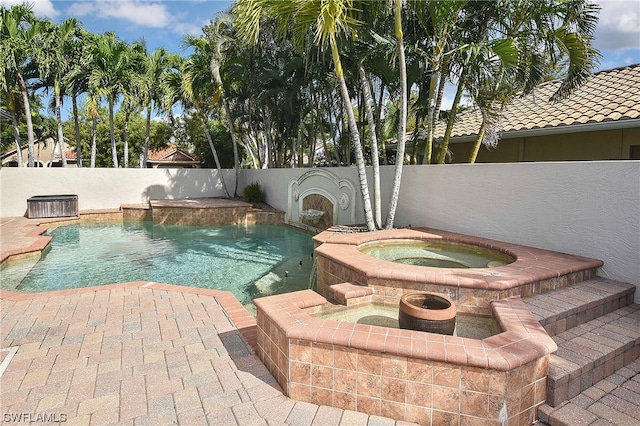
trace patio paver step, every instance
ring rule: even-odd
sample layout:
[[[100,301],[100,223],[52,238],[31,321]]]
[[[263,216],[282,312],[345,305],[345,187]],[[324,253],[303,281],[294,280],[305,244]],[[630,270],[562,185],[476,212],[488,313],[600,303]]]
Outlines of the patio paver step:
[[[599,277],[575,284],[524,298],[522,299],[550,336],[554,336],[572,328],[594,319],[602,315],[610,313],[620,308],[633,304],[635,285]]]
[[[602,379],[607,377],[640,357],[640,304],[631,304],[574,327],[553,337],[558,347],[557,352],[551,355],[547,382],[547,399],[546,403],[552,407],[556,407],[584,391]]]
[[[538,420],[540,425],[561,426],[582,425],[597,426],[615,425],[624,426],[640,424],[640,360],[636,360],[610,376],[601,380],[578,395],[557,407],[552,407],[547,404],[541,405],[538,409]]]

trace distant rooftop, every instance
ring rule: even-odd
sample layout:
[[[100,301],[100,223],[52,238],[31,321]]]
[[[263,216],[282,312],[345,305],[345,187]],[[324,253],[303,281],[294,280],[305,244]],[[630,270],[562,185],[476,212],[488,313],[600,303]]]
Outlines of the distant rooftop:
[[[548,100],[561,84],[560,79],[540,84],[532,93],[514,100],[506,106],[502,119],[502,138],[519,137],[526,133],[533,132],[540,133],[540,129],[546,129],[551,133],[560,133],[564,131],[577,131],[579,127],[605,127],[607,123],[616,127],[640,127],[640,63],[628,66],[593,73],[584,84],[567,98],[559,102],[553,103]],[[475,108],[458,115],[452,131],[452,138],[463,139],[475,138],[482,120],[479,110]],[[435,139],[443,138],[445,126],[442,122],[436,126]]]

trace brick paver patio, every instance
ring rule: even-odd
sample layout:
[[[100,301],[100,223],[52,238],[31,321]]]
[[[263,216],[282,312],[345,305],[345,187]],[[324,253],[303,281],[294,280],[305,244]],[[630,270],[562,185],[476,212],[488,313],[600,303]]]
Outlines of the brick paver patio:
[[[327,425],[400,426],[406,423],[360,413],[295,401],[284,396],[281,389],[251,348],[255,341],[255,321],[230,293],[218,291],[144,282],[138,282],[81,289],[29,294],[0,291],[0,408],[3,424],[33,421],[62,422],[66,424],[183,425]],[[561,424],[623,425],[640,423],[640,360],[636,360],[573,399],[552,414]],[[21,218],[0,218],[0,259],[44,248],[48,238],[39,236],[38,221]]]
[[[66,424],[180,424],[251,425],[255,424],[332,425],[393,425],[401,422],[328,407],[293,401],[283,395],[280,387],[254,353],[218,299],[226,300],[225,292],[142,282],[26,295],[8,292],[0,293],[1,333],[4,360],[17,348],[0,379],[0,393],[3,421],[30,420],[66,420]]]

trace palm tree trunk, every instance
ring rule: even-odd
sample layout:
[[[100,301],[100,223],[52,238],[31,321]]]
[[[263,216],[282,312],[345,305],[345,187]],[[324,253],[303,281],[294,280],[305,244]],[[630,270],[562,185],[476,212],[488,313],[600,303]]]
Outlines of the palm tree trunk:
[[[337,122],[336,124],[337,116],[335,121],[332,112],[334,108],[328,108],[329,118],[329,123],[331,135],[333,142],[333,149],[335,161],[337,166],[341,166],[341,161],[339,151],[338,139]]]
[[[358,68],[364,99],[364,107],[367,118],[371,141],[371,161],[373,169],[374,189],[374,216],[376,227],[378,228],[382,227],[381,208],[380,177],[379,156],[375,121],[373,109],[373,102],[369,82],[362,64],[360,61]]]
[[[80,131],[77,102],[77,98],[74,93],[72,97],[72,108],[74,119],[74,124],[76,143],[76,159],[77,163],[76,168],[82,168],[82,148]]]
[[[97,131],[97,127],[98,117],[94,116],[92,120],[92,125],[91,148],[91,161],[90,166],[91,168],[95,168],[96,160],[96,151]]]
[[[27,126],[28,144],[28,167],[34,167],[34,148],[35,144],[34,137],[33,126],[30,109],[30,105],[26,86],[25,82],[21,73],[17,73],[18,82],[22,96],[25,116]]]
[[[211,60],[210,65],[214,80],[221,90],[221,96],[225,109],[227,121],[232,141],[234,157],[235,182],[234,187],[234,196],[237,196],[237,191],[239,176],[239,160],[237,144],[237,137],[235,133],[234,125],[230,106],[224,92],[224,86],[220,75],[218,62],[214,55]]]
[[[128,110],[125,114],[124,128],[123,135],[124,148],[123,159],[123,166],[124,168],[128,168],[129,157],[128,148],[129,127],[129,123],[130,113]]]
[[[225,192],[226,196],[230,198],[230,195],[225,182],[222,169],[220,165],[219,159],[214,145],[205,120],[202,114],[197,107],[198,115],[203,126],[206,137],[213,155],[217,170]]]
[[[380,135],[380,127],[382,110],[382,106],[384,98],[384,91],[385,91],[383,82],[380,85],[380,94],[376,108],[376,116],[375,120],[376,126],[376,135]],[[388,165],[388,157],[386,147],[386,143],[383,136],[381,139],[381,144],[383,160],[383,165]]]
[[[433,114],[432,119],[435,126],[438,121],[441,108],[442,101],[444,94],[444,90],[446,82],[446,78],[441,76],[447,76],[449,71],[449,64],[450,60],[446,56],[443,60],[442,66],[440,74],[439,84],[437,92],[437,97]]]
[[[65,148],[63,130],[62,126],[61,111],[61,104],[59,83],[57,78],[54,83],[55,110],[57,126],[57,131],[58,143],[60,147],[62,167],[67,167],[67,162]]]
[[[14,140],[16,145],[16,159],[19,167],[24,167],[22,152],[21,144],[20,143],[20,139],[19,126],[14,112],[10,111],[11,118],[13,129],[14,136]]]
[[[438,162],[440,164],[444,164],[446,157],[450,140],[451,133],[456,116],[458,106],[464,90],[464,83],[462,82],[462,78],[460,78],[457,89],[450,112],[442,144],[440,156]]]
[[[402,11],[402,0],[395,0],[394,5],[395,28],[397,44],[400,81],[401,100],[399,113],[400,115],[399,122],[395,170],[390,203],[385,225],[385,229],[392,229],[394,224],[395,215],[397,207],[401,182],[404,159],[405,147],[405,138],[407,114],[407,83],[406,66],[403,39],[401,9]]]
[[[475,163],[484,135],[486,127],[486,123],[484,119],[479,130],[478,135],[475,142],[471,153],[469,159],[469,163]]]
[[[437,90],[439,86],[440,74],[439,70],[434,69],[430,81],[430,85],[428,101],[427,120],[427,132],[423,163],[424,164],[431,164],[434,128],[435,124],[433,119],[436,105]]]
[[[113,168],[118,168],[117,148],[116,147],[114,127],[114,106],[113,97],[109,95],[109,115],[110,133],[110,137],[112,153]]]
[[[145,134],[145,138],[143,150],[143,156],[142,161],[139,168],[146,168],[147,166],[148,155],[150,138],[150,133],[151,111],[151,103],[149,103],[146,108],[147,112],[146,115]]]
[[[232,141],[234,160],[235,179],[234,188],[234,196],[237,196],[237,192],[239,176],[239,159],[237,137],[235,133],[234,125],[233,120],[231,114],[231,109],[228,101],[224,93],[222,95],[226,113],[229,128]]]
[[[265,124],[265,145],[264,160],[261,166],[262,169],[266,169],[270,167],[271,161],[270,162],[273,148],[272,131],[272,124],[271,120],[270,113],[266,111],[263,111],[263,115]]]
[[[345,110],[346,110],[356,158],[356,164],[360,181],[366,225],[369,231],[375,230],[375,225],[372,210],[362,148],[353,109],[343,73],[343,71],[335,38],[331,38],[331,47],[334,65],[336,69],[336,75],[338,84],[340,89]]]

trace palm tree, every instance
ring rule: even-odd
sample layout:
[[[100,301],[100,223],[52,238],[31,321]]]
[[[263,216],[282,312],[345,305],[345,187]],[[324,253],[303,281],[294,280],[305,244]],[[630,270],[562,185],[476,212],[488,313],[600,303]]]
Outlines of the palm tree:
[[[144,79],[146,72],[145,68],[146,62],[146,49],[143,42],[137,42],[129,46],[129,55],[130,60],[128,72],[130,75],[129,83],[124,86],[123,101],[121,109],[124,110],[125,116],[123,134],[123,166],[128,169],[129,163],[129,124],[131,115],[139,113],[142,104],[147,96],[143,93],[146,91],[146,85]]]
[[[67,46],[74,37],[79,26],[79,22],[74,18],[68,18],[62,22],[59,26],[49,21],[42,21],[42,29],[41,33],[44,41],[40,47],[35,51],[35,56],[40,74],[42,86],[46,88],[53,88],[54,95],[53,97],[55,114],[57,123],[57,138],[61,153],[62,166],[66,168],[67,164],[61,114],[62,96],[64,95],[63,76],[69,71],[71,62],[65,55],[68,50]]]
[[[223,53],[224,45],[231,41],[230,37],[225,33],[230,31],[230,17],[226,16],[216,18],[212,25],[206,28],[211,29],[206,38],[197,39],[192,36],[186,36],[186,40],[187,44],[192,46],[197,45],[200,51],[210,51],[210,69],[214,80],[218,87],[215,97],[222,100],[224,106],[233,148],[235,177],[234,192],[234,196],[237,196],[237,192],[239,173],[238,145],[236,133],[234,127],[234,122],[229,103],[225,95],[225,91],[220,72],[220,64],[223,59]],[[208,46],[202,46],[204,42]]]
[[[493,31],[513,39],[517,60],[517,66],[498,69],[491,65],[480,67],[475,63],[469,86],[471,94],[481,111],[483,119],[469,162],[475,162],[480,143],[495,146],[499,137],[499,124],[502,108],[514,98],[529,93],[544,79],[547,69],[568,58],[567,72],[558,89],[549,100],[557,101],[566,97],[586,80],[597,63],[600,53],[591,46],[596,26],[599,7],[586,0],[578,0],[570,2],[536,2],[526,5],[515,1],[512,7],[496,9],[492,17]],[[486,63],[490,62],[489,58],[478,57]]]
[[[163,48],[158,48],[150,55],[145,55],[145,72],[142,81],[143,85],[143,89],[140,94],[142,103],[146,110],[146,115],[145,138],[140,167],[146,167],[149,149],[151,120],[151,114],[154,109],[158,111],[162,110],[162,98],[163,96],[161,83],[163,78],[163,74],[170,68],[178,63],[179,59],[176,55],[170,54]]]
[[[88,117],[90,118],[92,123],[91,138],[90,167],[94,169],[96,165],[97,137],[97,126],[99,121],[101,121],[99,114],[99,102],[98,97],[91,93],[90,93],[86,100],[86,108]]]
[[[463,10],[467,4],[467,0],[455,1],[431,1],[427,2],[415,0],[410,2],[410,6],[422,28],[428,36],[430,51],[423,52],[424,59],[430,64],[429,94],[427,98],[426,123],[427,134],[423,144],[419,146],[420,153],[417,149],[415,154],[422,155],[424,164],[430,164],[432,155],[434,120],[437,116],[436,108],[437,100],[441,99],[444,82],[443,70],[452,49],[452,40]]]
[[[234,13],[237,18],[236,24],[240,37],[252,43],[257,41],[260,28],[261,20],[268,17],[274,20],[278,29],[279,36],[284,38],[288,33],[291,37],[293,42],[297,47],[302,48],[308,36],[312,34],[314,44],[321,47],[329,45],[333,61],[337,81],[348,118],[349,127],[354,148],[364,207],[366,225],[369,230],[376,230],[371,204],[360,137],[349,92],[345,80],[338,44],[338,37],[346,35],[355,28],[357,22],[353,17],[353,2],[349,0],[312,0],[304,2],[284,2],[276,0],[256,0],[254,1],[238,1],[234,6]]]
[[[407,81],[406,64],[404,47],[402,25],[402,0],[394,0],[394,25],[398,57],[398,65],[400,72],[400,117],[397,136],[397,148],[395,170],[389,209],[385,223],[385,229],[392,229],[398,202],[404,160],[405,144],[405,139],[407,116]]]
[[[110,32],[94,37],[93,43],[90,50],[90,66],[89,87],[94,97],[99,98],[106,97],[108,104],[113,168],[119,168],[114,126],[114,108],[119,96],[128,91],[132,83],[133,74],[131,69],[133,57],[129,44],[118,39],[116,35]]]
[[[69,67],[65,75],[62,77],[66,95],[71,97],[76,144],[76,153],[77,167],[81,169],[83,160],[82,143],[80,133],[78,98],[84,93],[88,92],[89,67],[85,67],[87,63],[88,49],[92,40],[92,35],[81,27],[76,27],[76,36],[71,38],[65,45],[64,50],[65,60],[69,63]]]
[[[18,116],[21,111],[21,95],[17,89],[17,85],[13,82],[8,82],[7,87],[9,88],[0,90],[0,97],[9,114],[13,129],[14,141],[16,147],[16,151],[18,167],[24,167],[24,162],[22,154],[22,147],[20,141],[20,134],[18,120]]]
[[[209,72],[203,71],[209,69],[211,62],[211,58],[207,51],[207,45],[205,41],[198,42],[191,40],[193,48],[195,46],[195,52],[188,57],[183,63],[180,71],[182,76],[180,97],[192,105],[195,109],[202,126],[214,160],[227,197],[231,196],[225,182],[217,150],[213,143],[209,129],[207,112],[204,107],[209,99],[214,99],[218,92],[218,88],[213,86]],[[189,40],[190,36],[185,39]]]
[[[34,167],[34,146],[35,142],[33,125],[27,88],[24,71],[25,64],[30,56],[33,46],[39,44],[34,41],[39,35],[40,23],[35,17],[29,5],[18,5],[8,9],[0,7],[0,46],[3,53],[3,65],[0,69],[0,86],[4,92],[10,90],[9,82],[14,78],[21,94],[27,127],[28,147],[28,167]]]

